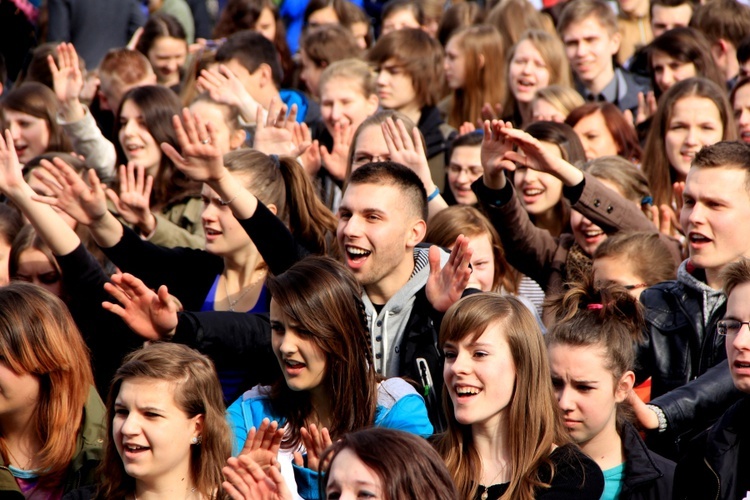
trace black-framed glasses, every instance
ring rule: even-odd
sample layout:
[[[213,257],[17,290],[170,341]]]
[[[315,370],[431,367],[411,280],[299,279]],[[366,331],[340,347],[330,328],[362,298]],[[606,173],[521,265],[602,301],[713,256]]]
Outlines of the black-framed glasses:
[[[731,319],[726,319],[724,320],[720,320],[717,324],[717,331],[719,335],[726,336],[728,335],[733,336],[738,334],[743,325],[747,325],[750,329],[750,321],[742,321]]]

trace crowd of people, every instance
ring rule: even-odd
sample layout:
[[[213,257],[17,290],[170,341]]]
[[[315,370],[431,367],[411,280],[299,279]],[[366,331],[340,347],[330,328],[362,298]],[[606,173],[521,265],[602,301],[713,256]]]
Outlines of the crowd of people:
[[[463,499],[750,499],[750,435],[741,420],[750,412],[750,246],[744,227],[750,222],[750,6],[736,0],[452,0],[107,0],[1,0],[0,10],[0,228],[0,497],[36,500]]]

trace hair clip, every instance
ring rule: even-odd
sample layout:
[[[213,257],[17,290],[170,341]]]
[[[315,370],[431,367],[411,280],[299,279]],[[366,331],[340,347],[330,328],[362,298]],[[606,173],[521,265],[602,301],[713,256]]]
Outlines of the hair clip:
[[[646,196],[642,198],[641,204],[644,205],[652,205],[653,203],[653,198],[650,196]]]
[[[603,304],[599,303],[595,303],[591,304],[588,304],[587,307],[588,310],[599,310],[603,309]]]

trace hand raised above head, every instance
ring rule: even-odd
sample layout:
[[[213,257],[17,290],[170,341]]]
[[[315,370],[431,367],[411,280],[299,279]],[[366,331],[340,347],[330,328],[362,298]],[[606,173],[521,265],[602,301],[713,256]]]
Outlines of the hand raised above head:
[[[430,273],[425,290],[428,299],[436,311],[444,312],[454,303],[460,299],[469,282],[471,275],[470,263],[473,252],[469,247],[470,239],[460,234],[456,241],[446,264],[440,269],[440,252],[437,246],[430,247],[429,254]]]
[[[89,226],[102,219],[107,213],[105,190],[94,170],[90,168],[88,175],[89,185],[85,182],[75,170],[61,158],[54,158],[52,162],[43,159],[40,164],[42,168],[32,171],[33,176],[43,182],[53,196],[34,196],[33,200],[45,203],[58,208],[66,213],[79,223]]]
[[[23,177],[22,168],[16,152],[12,135],[10,130],[6,130],[4,136],[0,135],[0,191],[9,196],[12,191],[19,189],[26,183]]]
[[[201,182],[209,182],[218,180],[228,173],[223,164],[223,154],[217,144],[216,131],[210,122],[206,123],[196,114],[185,108],[182,113],[182,120],[176,114],[171,121],[176,133],[181,152],[177,151],[171,144],[161,143],[161,149],[173,162],[178,169],[193,180]]]

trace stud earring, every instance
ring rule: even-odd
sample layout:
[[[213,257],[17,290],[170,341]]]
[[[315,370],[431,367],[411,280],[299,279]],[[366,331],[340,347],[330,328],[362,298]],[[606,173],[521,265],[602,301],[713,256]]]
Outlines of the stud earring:
[[[193,436],[191,439],[191,444],[194,445],[200,445],[202,441],[202,437],[200,436]]]

